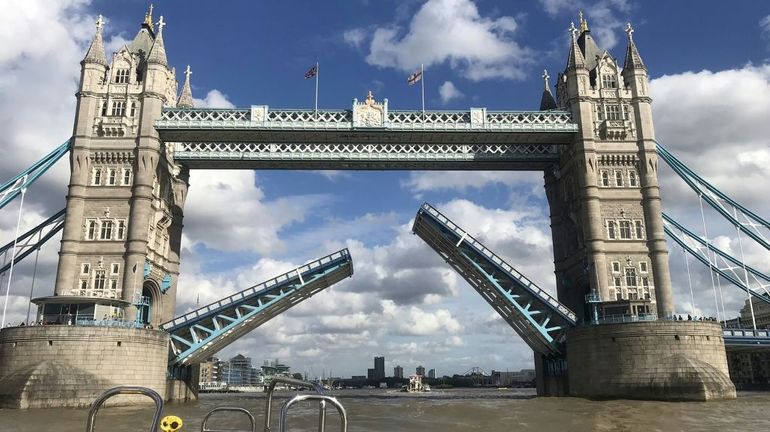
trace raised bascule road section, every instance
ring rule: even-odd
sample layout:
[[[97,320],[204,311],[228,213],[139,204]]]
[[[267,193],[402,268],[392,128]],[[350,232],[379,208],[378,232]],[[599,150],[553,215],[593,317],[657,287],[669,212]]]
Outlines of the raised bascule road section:
[[[38,311],[30,321],[47,325],[0,328],[0,407],[80,406],[114,384],[148,386],[171,400],[196,399],[196,363],[300,302],[353,274],[352,259],[345,249],[178,317],[177,290],[180,279],[183,222],[191,169],[471,170],[534,170],[542,172],[552,231],[555,295],[548,293],[501,258],[506,252],[494,253],[433,206],[421,206],[412,229],[483,297],[533,350],[539,394],[613,398],[700,400],[736,397],[729,376],[726,353],[767,349],[769,332],[758,328],[724,329],[717,321],[678,321],[669,266],[669,245],[681,247],[709,269],[713,282],[728,281],[747,298],[770,303],[770,276],[734,253],[716,248],[704,225],[701,235],[663,214],[658,171],[661,159],[736,231],[737,236],[770,251],[770,222],[729,198],[658,144],[655,136],[647,70],[628,26],[625,55],[616,57],[599,48],[582,16],[578,27],[571,27],[565,67],[556,76],[555,93],[545,72],[539,110],[490,110],[478,107],[449,111],[406,111],[391,108],[387,99],[377,100],[371,92],[343,109],[281,109],[264,105],[230,109],[195,108],[188,66],[181,89],[166,54],[163,19],[156,26],[150,9],[133,40],[106,58],[102,18],[82,62],[73,136],[37,162],[0,186],[0,208],[17,199],[21,221],[27,188],[67,154],[70,173],[66,208],[0,248],[3,275],[12,283],[14,267],[62,231],[55,283],[43,297],[31,298]],[[724,309],[716,308],[720,321],[726,321]],[[83,384],[71,390],[72,379]]]

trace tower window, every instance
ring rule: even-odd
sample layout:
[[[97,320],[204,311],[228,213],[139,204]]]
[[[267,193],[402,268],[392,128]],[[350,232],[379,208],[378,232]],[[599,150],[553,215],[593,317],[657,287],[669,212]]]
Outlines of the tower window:
[[[647,263],[643,261],[644,262],[640,262],[640,272],[642,273],[646,273],[648,272],[648,268]]]
[[[118,240],[122,240],[125,238],[126,224],[125,220],[120,220],[118,221],[117,230],[117,238]]]
[[[88,275],[90,272],[90,264],[88,263],[83,263],[81,267],[81,275]]]
[[[116,71],[115,78],[114,82],[118,84],[124,84],[128,83],[129,79],[129,70],[127,69],[117,69]]]
[[[620,106],[616,105],[607,105],[606,108],[606,113],[607,120],[621,120]]]
[[[636,270],[633,268],[628,268],[625,270],[626,286],[631,287],[635,287],[637,286],[636,275]]]
[[[101,183],[102,172],[101,168],[95,168],[93,172],[92,183],[92,185],[100,185]]]
[[[102,221],[100,233],[100,239],[103,240],[110,240],[112,239],[112,235],[113,223],[112,221]]]
[[[620,263],[618,262],[612,262],[612,269],[613,273],[619,273],[620,271]]]
[[[105,100],[104,100],[101,105],[101,115],[103,116],[107,116],[108,104],[109,103]]]
[[[636,187],[638,183],[636,171],[632,170],[630,170],[629,173],[629,186],[634,187]]]
[[[617,81],[615,76],[613,75],[608,74],[606,75],[602,75],[602,87],[611,89],[613,88],[617,88]]]
[[[80,282],[80,289],[82,290],[86,290],[88,287],[88,280],[86,279],[81,279]]]
[[[615,239],[616,237],[616,223],[613,221],[608,221],[607,224],[608,235],[609,239]]]
[[[608,187],[610,186],[610,182],[609,173],[608,171],[602,171],[601,174],[601,183],[603,187]]]
[[[97,222],[93,220],[88,221],[87,239],[89,240],[93,240],[96,238]]]
[[[111,275],[115,275],[119,274],[120,264],[118,263],[112,263],[111,266]]]
[[[130,185],[131,181],[131,169],[129,168],[125,168],[123,171],[123,185]]]
[[[136,102],[131,102],[130,105],[129,117],[134,117],[136,113]]]
[[[116,183],[117,178],[116,177],[116,170],[114,169],[110,169],[108,172],[108,185],[115,185]]]
[[[99,290],[103,290],[105,286],[106,277],[105,276],[105,271],[103,270],[98,270],[95,272],[94,283],[94,289]]]
[[[112,290],[117,290],[117,286],[118,282],[117,279],[111,279],[109,282],[109,289]]]
[[[635,220],[635,230],[636,238],[639,239],[643,239],[644,237],[644,233],[643,226],[641,221],[637,220],[636,222]]]
[[[124,101],[113,101],[112,106],[112,115],[115,116],[124,116],[125,114],[126,106],[126,102]]]
[[[619,171],[615,171],[615,185],[618,187],[623,187],[624,183],[623,178],[623,171],[617,170]]]
[[[623,239],[631,239],[631,225],[630,221],[621,221],[619,222],[620,230],[620,238]]]

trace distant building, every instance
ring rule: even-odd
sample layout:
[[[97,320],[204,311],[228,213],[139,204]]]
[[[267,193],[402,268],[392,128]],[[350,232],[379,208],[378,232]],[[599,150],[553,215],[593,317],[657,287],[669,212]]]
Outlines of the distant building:
[[[740,323],[742,328],[753,328],[753,323],[751,311],[753,306],[754,317],[757,329],[765,329],[770,328],[770,304],[760,300],[754,299],[751,300],[751,305],[749,305],[749,301],[748,299],[744,301],[744,306],[740,312]],[[764,296],[768,296],[768,294],[763,294]]]
[[[394,377],[397,378],[403,378],[403,368],[399,365],[398,365],[394,367]]]
[[[219,359],[215,356],[210,357],[200,364],[199,383],[208,383],[215,382],[219,381]]]
[[[416,374],[419,375],[424,376],[425,374],[425,368],[421,365],[416,368]]]
[[[498,386],[507,386],[512,385],[516,386],[520,385],[529,384],[535,379],[535,369],[523,369],[517,372],[512,372],[492,371],[491,376],[491,384]]]
[[[253,386],[263,383],[263,377],[259,370],[252,366],[252,359],[241,354],[238,354],[227,361],[218,361],[218,372],[219,377],[218,381],[226,382],[229,386]]]
[[[261,374],[263,377],[263,381],[267,384],[271,381],[273,376],[285,376],[289,377],[291,375],[290,370],[290,366],[280,363],[278,359],[274,359],[276,361],[270,362],[266,359],[261,367]]]
[[[379,356],[381,357],[374,357],[374,361],[375,379],[380,379],[385,378],[385,360],[384,356]]]
[[[375,374],[375,370],[374,368],[371,368],[367,369],[367,379],[373,380],[371,379],[376,379]]]
[[[428,372],[428,378],[436,379],[436,374],[435,369],[430,369]]]
[[[351,380],[363,380],[367,379],[367,377],[362,375],[358,376],[351,376]]]

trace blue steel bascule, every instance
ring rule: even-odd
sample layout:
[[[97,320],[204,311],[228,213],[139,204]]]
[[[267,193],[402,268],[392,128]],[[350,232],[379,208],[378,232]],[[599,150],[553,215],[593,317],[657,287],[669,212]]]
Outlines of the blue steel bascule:
[[[606,377],[623,381],[631,393],[614,393],[605,389],[582,393],[579,387],[589,374],[566,368],[609,339],[646,338],[686,357],[696,352],[670,343],[671,322],[665,321],[674,312],[665,242],[666,234],[720,276],[765,302],[769,277],[701,239],[661,212],[657,180],[658,156],[670,165],[705,201],[749,237],[768,249],[767,234],[770,224],[709,185],[656,143],[653,133],[646,71],[629,29],[624,67],[594,43],[586,22],[581,18],[580,29],[572,28],[567,66],[557,79],[557,98],[552,97],[546,73],[540,111],[408,111],[390,110],[387,99],[377,102],[371,93],[347,110],[286,110],[257,105],[244,109],[193,109],[189,70],[178,98],[176,78],[165,56],[162,16],[156,28],[149,11],[136,38],[107,61],[103,50],[101,18],[83,64],[74,137],[0,188],[0,208],[26,191],[26,187],[69,150],[72,173],[67,208],[0,250],[11,255],[9,270],[63,228],[63,235],[54,296],[39,299],[39,317],[69,317],[75,325],[93,328],[77,337],[91,338],[110,331],[99,326],[120,322],[169,341],[169,359],[126,358],[126,370],[154,361],[169,362],[173,377],[188,382],[130,382],[153,387],[168,398],[191,397],[190,366],[292,306],[352,274],[352,260],[345,249],[179,317],[174,318],[183,210],[189,169],[332,169],[543,170],[551,214],[558,301],[427,203],[420,208],[412,228],[489,303],[535,352],[539,393],[613,397],[657,397],[640,378]],[[45,327],[0,331],[0,362],[35,362],[36,355],[18,356],[25,349],[37,354],[35,342],[11,353],[19,340],[53,343]],[[723,350],[722,334],[726,345],[751,346],[770,343],[770,335],[760,331],[716,331],[695,326],[681,331],[712,342],[708,349]],[[621,358],[648,370],[638,351],[617,344],[617,357],[591,358],[588,364],[598,370],[611,370]],[[669,397],[700,399],[734,396],[734,388],[725,388]],[[626,321],[656,320],[639,326],[589,325],[619,320]],[[11,370],[0,382],[23,372]],[[103,321],[94,310],[108,310]],[[56,351],[65,362],[67,351]]]

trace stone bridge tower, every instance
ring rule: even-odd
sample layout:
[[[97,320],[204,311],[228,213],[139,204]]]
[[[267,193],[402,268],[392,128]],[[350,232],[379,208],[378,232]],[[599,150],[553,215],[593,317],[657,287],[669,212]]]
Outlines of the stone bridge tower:
[[[134,40],[113,54],[110,63],[106,59],[102,37],[103,20],[99,19],[95,36],[83,61],[70,160],[71,174],[55,289],[56,296],[83,296],[96,299],[94,319],[102,319],[106,315],[156,325],[173,317],[178,276],[183,209],[188,187],[188,171],[174,164],[169,152],[153,127],[163,108],[169,106],[192,106],[188,69],[181,96],[177,98],[177,82],[174,69],[169,67],[163,40],[163,16],[155,27],[151,7]]]
[[[558,298],[586,320],[593,314],[585,296],[591,294],[599,301],[598,314],[654,314],[664,317],[674,313],[667,251],[663,229],[657,171],[658,166],[647,71],[634,43],[630,23],[627,29],[628,43],[623,67],[607,52],[597,46],[581,13],[580,29],[570,28],[571,43],[566,70],[558,75],[555,106],[571,112],[580,129],[572,146],[563,146],[559,166],[545,173],[546,194],[550,205],[558,294]]]

